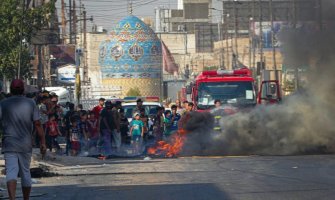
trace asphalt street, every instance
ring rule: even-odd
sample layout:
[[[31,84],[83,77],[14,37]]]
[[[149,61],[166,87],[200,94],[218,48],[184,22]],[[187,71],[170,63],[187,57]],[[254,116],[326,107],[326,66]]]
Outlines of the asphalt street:
[[[59,174],[54,177],[35,179],[36,183],[33,187],[33,195],[44,195],[33,199],[79,199],[121,199],[152,200],[156,199],[165,200],[181,200],[190,199],[194,200],[209,199],[240,199],[245,200],[264,199],[268,200],[297,199],[310,200],[334,199],[335,193],[335,155],[309,155],[307,156],[274,156],[270,157],[262,156],[230,157],[183,157],[171,159],[159,159],[143,160],[143,158],[99,160],[95,158],[84,158],[62,157],[55,160],[43,162],[50,167],[51,172]]]

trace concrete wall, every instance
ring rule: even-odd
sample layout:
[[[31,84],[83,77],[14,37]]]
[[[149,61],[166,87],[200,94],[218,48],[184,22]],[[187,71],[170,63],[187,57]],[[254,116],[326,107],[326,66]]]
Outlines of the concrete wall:
[[[107,39],[107,35],[104,33],[98,34],[100,33],[90,33],[88,34],[87,35],[87,51],[88,77],[91,81],[91,85],[102,85],[100,67],[98,63],[99,61],[99,46],[101,42]]]
[[[217,61],[213,53],[196,53],[195,38],[195,34],[177,33],[161,33],[157,35],[166,44],[173,56],[177,64],[179,65],[180,73],[181,75],[184,71],[186,65],[189,65],[191,72],[198,73],[202,71],[206,66],[210,66],[217,65]],[[187,44],[186,42],[187,39]],[[187,50],[186,48],[187,45]]]

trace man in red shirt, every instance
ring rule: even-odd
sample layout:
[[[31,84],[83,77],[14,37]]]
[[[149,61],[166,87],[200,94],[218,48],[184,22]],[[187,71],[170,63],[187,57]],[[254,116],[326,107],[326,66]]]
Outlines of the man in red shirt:
[[[100,131],[100,115],[102,110],[103,110],[105,102],[105,99],[104,98],[100,98],[99,101],[98,105],[93,108],[92,111],[94,114],[97,120],[97,124],[98,122],[97,126],[99,131]]]
[[[105,100],[104,98],[100,98],[99,100],[99,104],[93,108],[92,113],[93,111],[97,119],[98,118],[99,120],[100,113],[103,108]]]

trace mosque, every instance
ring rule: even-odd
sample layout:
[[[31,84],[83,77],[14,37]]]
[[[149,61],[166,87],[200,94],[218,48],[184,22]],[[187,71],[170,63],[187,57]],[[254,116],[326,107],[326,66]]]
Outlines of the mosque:
[[[99,44],[98,61],[98,66],[100,69],[100,84],[107,86],[121,87],[121,96],[125,96],[130,89],[139,88],[142,96],[161,96],[162,76],[162,53],[161,42],[160,40],[152,29],[136,16],[129,15],[117,23],[115,27],[103,41]]]

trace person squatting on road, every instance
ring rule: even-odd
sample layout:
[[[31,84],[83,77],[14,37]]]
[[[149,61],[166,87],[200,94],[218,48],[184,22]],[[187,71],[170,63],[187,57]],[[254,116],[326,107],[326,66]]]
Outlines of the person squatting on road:
[[[28,200],[30,195],[32,184],[30,170],[30,164],[32,153],[32,137],[33,125],[35,126],[40,142],[40,151],[43,158],[46,151],[46,148],[44,132],[40,120],[39,109],[33,99],[29,99],[23,96],[24,90],[24,84],[22,80],[16,79],[11,82],[10,89],[12,96],[0,102],[0,120],[1,120],[4,133],[2,141],[2,153],[4,153],[6,173],[6,178],[8,194],[10,200],[14,200],[16,197],[16,189],[18,174],[20,174],[23,197],[24,200]]]

